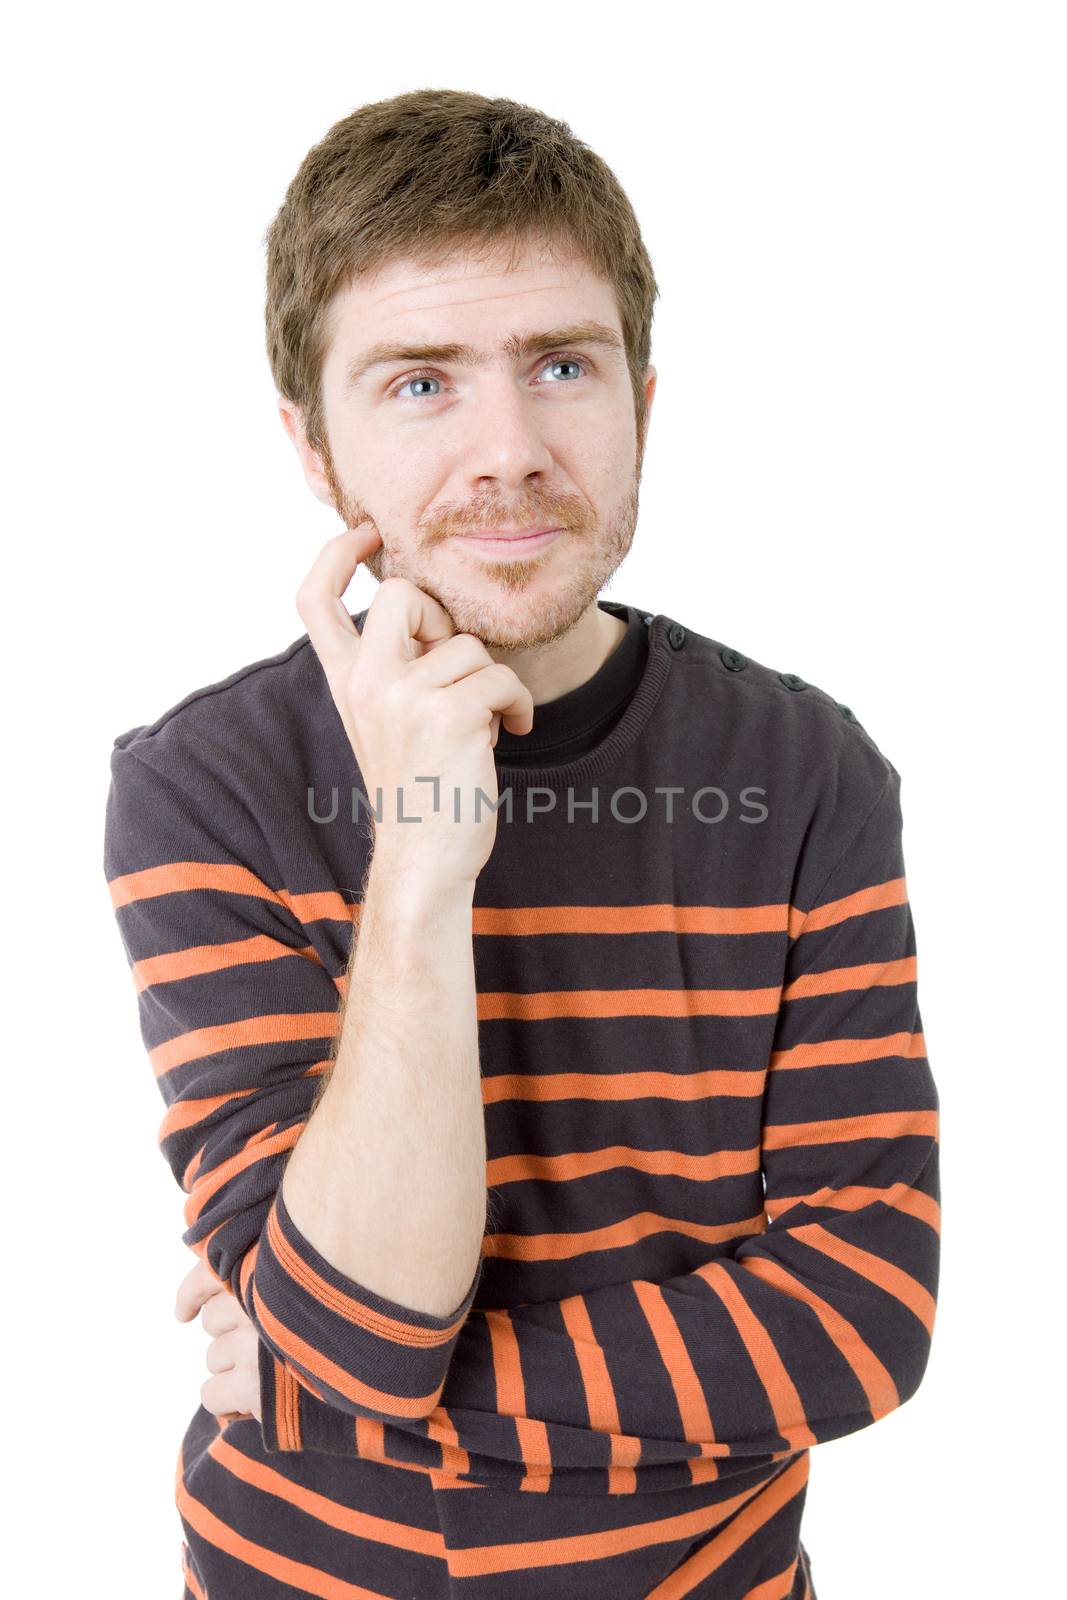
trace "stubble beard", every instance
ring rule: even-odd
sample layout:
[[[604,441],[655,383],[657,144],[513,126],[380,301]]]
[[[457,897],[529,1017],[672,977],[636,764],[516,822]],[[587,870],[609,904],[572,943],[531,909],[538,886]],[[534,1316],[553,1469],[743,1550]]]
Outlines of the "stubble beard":
[[[596,529],[565,528],[563,537],[579,546],[579,557],[560,584],[540,597],[537,605],[512,617],[489,599],[482,599],[462,587],[462,581],[441,584],[414,559],[394,555],[384,543],[361,562],[380,585],[387,577],[404,576],[443,606],[457,632],[469,633],[480,639],[487,649],[508,650],[529,649],[549,644],[567,634],[594,601],[629,553],[637,525],[643,449],[639,447],[631,483],[609,518],[606,536],[598,536]],[[543,569],[559,555],[558,541],[541,556],[523,561],[489,561],[476,557],[483,581],[493,586],[507,599],[532,587]],[[345,527],[351,530],[369,523],[377,526],[364,506],[344,490],[328,448],[323,450],[320,457],[336,510]],[[431,548],[444,541],[437,538]]]

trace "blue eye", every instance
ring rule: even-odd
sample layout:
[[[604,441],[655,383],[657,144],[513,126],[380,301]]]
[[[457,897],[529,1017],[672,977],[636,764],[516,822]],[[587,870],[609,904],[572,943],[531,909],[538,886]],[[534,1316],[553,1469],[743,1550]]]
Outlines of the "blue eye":
[[[403,388],[407,388],[409,384],[437,382],[440,381],[433,375],[427,374],[425,375],[419,375],[406,381],[396,392],[399,394]]]
[[[418,383],[441,382],[439,375],[431,371],[413,373],[392,391],[392,397],[399,398],[409,386]],[[542,364],[541,372],[551,367],[574,367],[579,369],[579,378],[587,364],[584,359],[581,360],[567,356],[552,356]],[[437,398],[438,395],[414,395],[410,398]]]
[[[581,363],[571,358],[559,358],[546,363],[547,366],[559,367],[562,366],[581,367]]]

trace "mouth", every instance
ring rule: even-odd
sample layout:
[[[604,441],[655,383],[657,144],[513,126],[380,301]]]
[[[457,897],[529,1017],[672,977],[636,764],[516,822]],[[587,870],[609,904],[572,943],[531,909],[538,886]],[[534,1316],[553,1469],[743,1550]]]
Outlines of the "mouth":
[[[490,530],[484,533],[452,536],[459,545],[487,555],[502,555],[517,558],[536,553],[552,544],[564,532],[560,527],[527,531]]]

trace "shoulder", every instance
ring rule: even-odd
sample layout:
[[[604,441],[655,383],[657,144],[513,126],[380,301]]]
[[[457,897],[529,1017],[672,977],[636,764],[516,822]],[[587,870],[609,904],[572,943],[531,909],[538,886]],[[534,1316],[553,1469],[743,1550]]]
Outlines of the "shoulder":
[[[239,667],[220,679],[194,688],[149,723],[135,725],[114,737],[113,745],[150,760],[152,751],[184,742],[248,732],[257,727],[267,727],[284,711],[285,703],[311,678],[323,678],[307,633],[277,652]]]
[[[683,674],[688,714],[695,720],[698,737],[717,753],[727,749],[731,762],[767,775],[799,816],[815,806],[861,815],[900,776],[848,701],[810,681],[792,662],[785,667],[759,660],[742,647],[718,639],[668,618],[664,619],[663,640]]]
[[[172,806],[234,844],[248,849],[265,832],[293,829],[289,818],[299,814],[317,762],[337,782],[352,754],[318,658],[306,633],[275,653],[242,665],[220,679],[194,688],[150,722],[136,725],[115,736],[110,756],[113,791],[128,796],[127,812],[138,804]]]
[[[183,767],[210,768],[233,779],[262,784],[270,772],[282,772],[295,781],[309,769],[317,755],[348,751],[347,739],[320,662],[306,632],[275,653],[238,667],[221,679],[194,688],[150,722],[136,725],[113,737],[113,752],[125,751],[179,781]],[[367,613],[351,613],[358,629]]]

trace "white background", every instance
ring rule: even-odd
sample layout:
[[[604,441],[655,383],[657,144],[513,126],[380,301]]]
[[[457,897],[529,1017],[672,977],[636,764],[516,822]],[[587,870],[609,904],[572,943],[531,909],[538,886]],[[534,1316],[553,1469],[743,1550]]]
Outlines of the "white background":
[[[308,147],[358,104],[419,86],[465,88],[527,101],[566,121],[611,164],[634,203],[660,284],[652,351],[659,374],[634,550],[607,591],[803,676],[849,704],[902,774],[907,866],[919,946],[920,1000],[942,1114],[943,1268],[933,1355],[918,1394],[875,1426],[814,1449],[804,1531],[821,1600],[919,1600],[1045,1592],[1061,1566],[1062,1343],[1051,1300],[1060,1285],[1062,924],[1062,566],[1065,517],[1065,59],[1063,7],[1025,3],[757,4],[703,7],[310,4],[39,7],[8,24],[4,74],[5,682],[8,687],[5,1242],[8,1265],[5,1456],[20,1502],[4,1546],[11,1593],[178,1598],[180,1529],[172,1495],[177,1445],[199,1398],[206,1334],[171,1320],[175,1288],[195,1259],[180,1241],[182,1197],[154,1142],[161,1111],[102,874],[103,811],[112,738],[305,632],[292,598],[317,550],[341,525],[309,492],[278,418],[262,340],[263,233]],[[361,572],[349,592],[350,610],[370,603],[376,586]]]

